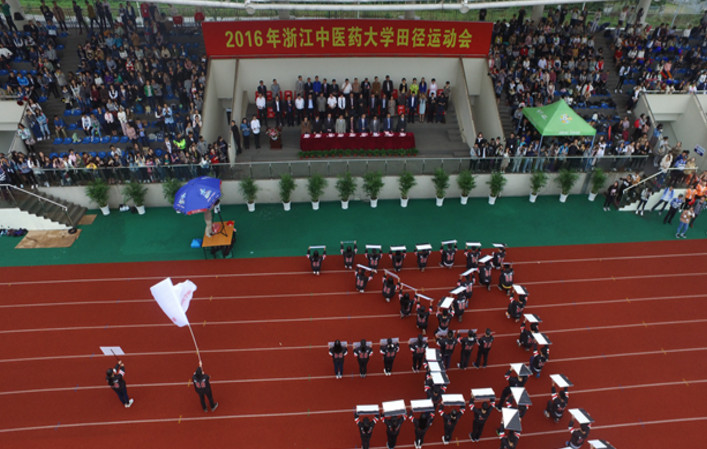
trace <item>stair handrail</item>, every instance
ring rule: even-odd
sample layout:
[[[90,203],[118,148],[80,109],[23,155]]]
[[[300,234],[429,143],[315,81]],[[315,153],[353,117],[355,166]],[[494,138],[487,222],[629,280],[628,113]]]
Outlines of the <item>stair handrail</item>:
[[[75,226],[68,212],[68,208],[67,206],[49,199],[37,194],[14,185],[5,183],[6,184],[0,184],[0,188],[6,188],[10,189],[10,194],[16,206],[18,205],[17,201],[12,193],[12,189],[19,191],[34,197],[41,201],[43,201],[51,204],[57,206],[62,209],[68,220],[72,228]]]

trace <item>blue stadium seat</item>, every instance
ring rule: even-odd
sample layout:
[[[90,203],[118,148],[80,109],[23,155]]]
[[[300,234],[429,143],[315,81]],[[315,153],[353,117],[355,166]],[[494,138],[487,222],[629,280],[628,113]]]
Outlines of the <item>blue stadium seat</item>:
[[[58,156],[59,155],[55,152],[53,152],[49,154],[50,159],[57,158]]]
[[[111,141],[111,137],[109,136],[105,136],[101,139],[101,143],[103,144],[107,144]]]
[[[54,139],[53,144],[55,145],[59,145],[63,143],[63,139],[60,137],[58,137]]]
[[[101,138],[97,137],[93,137],[92,139],[91,137],[91,143],[96,144],[102,143],[101,142]]]
[[[127,143],[131,140],[126,136],[122,136],[120,139],[120,143]]]
[[[119,143],[120,139],[120,137],[118,136],[114,136],[110,138],[110,143],[114,144]]]
[[[99,152],[98,153],[98,157],[102,159],[106,157],[106,152],[102,151],[101,151]]]
[[[91,137],[87,137],[89,136],[82,138],[82,143],[85,144],[90,144],[91,142]]]
[[[162,149],[156,149],[155,151],[155,155],[159,157],[162,157],[164,153]]]
[[[68,153],[66,152],[61,152],[59,155],[61,158],[68,157]]]
[[[78,129],[78,125],[76,123],[72,123],[67,126],[67,129],[73,131]]]
[[[0,76],[7,76],[9,73],[9,71],[5,69],[1,69],[0,72]]]
[[[63,139],[63,144],[68,145],[72,144],[72,139],[71,137],[67,137]]]
[[[64,111],[63,114],[66,118],[67,117],[72,116],[72,110],[71,110],[68,109]]]
[[[95,152],[89,152],[89,155],[92,157],[96,157],[97,155],[97,153]]]
[[[82,115],[82,111],[81,110],[77,108],[72,110],[72,115],[75,116],[80,116]]]
[[[41,103],[45,103],[47,101],[47,97],[45,96],[41,96],[38,98],[38,102]]]

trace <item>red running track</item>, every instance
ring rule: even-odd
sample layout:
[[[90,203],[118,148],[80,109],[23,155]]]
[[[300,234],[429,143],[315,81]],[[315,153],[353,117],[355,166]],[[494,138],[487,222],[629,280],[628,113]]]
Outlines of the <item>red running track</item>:
[[[413,318],[400,320],[396,304],[384,302],[380,293],[380,275],[371,282],[365,295],[353,292],[353,274],[342,269],[339,257],[327,258],[321,277],[311,275],[305,258],[5,268],[0,285],[0,374],[0,438],[3,447],[40,448],[98,447],[118,442],[129,447],[171,447],[334,448],[361,447],[352,418],[355,404],[423,398],[423,374],[412,374],[406,343],[395,363],[393,377],[382,376],[382,361],[376,353],[369,365],[369,377],[360,380],[352,353],[346,359],[344,380],[335,380],[325,343],[336,338],[350,341],[400,337],[402,342],[416,335]],[[527,311],[543,318],[541,329],[553,340],[551,359],[540,379],[531,378],[527,386],[534,404],[524,419],[519,448],[561,448],[567,436],[567,418],[559,425],[546,420],[541,413],[549,396],[551,373],[563,372],[574,382],[569,407],[584,407],[596,420],[591,437],[607,439],[618,448],[693,447],[702,440],[707,414],[701,407],[707,397],[707,344],[701,331],[707,323],[704,301],[707,295],[707,240],[632,244],[508,249],[518,281],[531,291]],[[501,391],[508,362],[527,362],[529,354],[515,346],[518,325],[504,318],[506,298],[501,292],[475,289],[470,311],[452,328],[493,328],[497,337],[487,369],[451,370],[449,392],[469,395],[469,389],[489,386]],[[203,413],[188,381],[197,363],[188,330],[171,325],[149,295],[149,286],[166,276],[193,280],[199,288],[188,313],[220,406],[216,413]],[[420,274],[409,256],[401,279],[438,299],[452,287],[463,266],[448,270],[434,266]],[[125,410],[102,379],[113,360],[100,354],[99,346],[118,346],[125,350],[128,390],[136,404]],[[465,447],[496,448],[499,444],[493,432],[499,421],[499,413],[488,422],[481,443],[470,443],[471,419],[466,415],[457,427],[454,444]],[[441,447],[442,424],[438,419],[427,434],[425,447]],[[397,447],[412,447],[413,427],[405,423]],[[375,429],[372,447],[385,447],[384,426]]]

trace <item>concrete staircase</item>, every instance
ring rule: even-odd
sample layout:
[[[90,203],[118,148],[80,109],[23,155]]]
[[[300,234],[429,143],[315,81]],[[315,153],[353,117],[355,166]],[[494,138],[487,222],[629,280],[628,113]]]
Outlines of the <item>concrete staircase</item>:
[[[51,195],[42,192],[38,194],[19,188],[13,188],[11,192],[16,206],[20,210],[32,215],[43,218],[52,222],[68,228],[75,227],[85,214],[87,209],[70,202],[56,198]]]
[[[508,103],[507,95],[504,88],[504,91],[498,104],[498,110],[503,130],[504,136],[504,140],[509,137],[511,132],[515,132],[515,128],[512,116],[513,111],[512,110]]]
[[[623,118],[627,113],[627,102],[630,97],[630,91],[631,87],[624,82],[623,91],[628,91],[629,94],[618,93],[614,93],[614,88],[619,80],[618,71],[619,67],[614,63],[613,56],[614,52],[611,48],[612,42],[611,38],[605,37],[603,31],[596,33],[594,37],[597,50],[601,49],[604,56],[604,66],[608,73],[607,88],[613,101],[616,105],[616,114]]]

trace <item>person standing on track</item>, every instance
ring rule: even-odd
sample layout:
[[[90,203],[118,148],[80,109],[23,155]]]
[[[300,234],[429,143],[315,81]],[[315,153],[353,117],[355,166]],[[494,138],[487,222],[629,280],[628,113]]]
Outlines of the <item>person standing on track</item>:
[[[410,294],[407,292],[400,292],[398,296],[399,296],[400,310],[400,315],[401,319],[410,316],[412,309],[414,300],[410,298]]]
[[[535,376],[539,378],[542,370],[549,358],[549,350],[548,346],[543,346],[539,351],[538,349],[537,342],[534,346],[534,351],[530,359],[529,364],[530,369]]]
[[[358,267],[355,272],[355,287],[360,293],[364,293],[366,287],[368,282],[373,279],[372,271],[369,271],[363,268]]]
[[[443,445],[447,445],[451,440],[453,433],[458,422],[465,410],[465,406],[463,404],[459,410],[455,409],[451,410],[449,413],[445,413],[443,409],[440,409],[439,413],[443,419],[444,429],[444,434],[442,438]]]
[[[552,418],[556,424],[561,420],[568,404],[569,396],[568,388],[564,388],[558,393],[555,386],[553,384],[551,398],[548,402],[544,414],[548,418]]]
[[[126,383],[123,377],[125,374],[125,368],[122,361],[119,359],[114,368],[106,370],[106,380],[109,386],[115,391],[125,408],[130,408],[135,399],[129,398],[127,391]]]
[[[340,250],[343,257],[345,269],[352,269],[353,267],[354,259],[357,252],[357,246],[355,241],[354,246],[348,245],[344,249],[344,245],[342,242]]]
[[[199,365],[193,375],[192,380],[196,393],[199,395],[201,405],[204,412],[208,412],[208,408],[206,406],[205,395],[208,399],[211,411],[215,411],[219,404],[214,401],[210,384],[210,376],[203,372],[203,365],[199,361]]]
[[[381,252],[374,248],[369,252],[368,248],[366,248],[365,253],[368,263],[369,268],[374,269],[372,270],[377,270],[381,257]]]
[[[565,446],[569,447],[573,449],[579,449],[584,443],[588,438],[590,431],[590,424],[581,424],[578,428],[574,428],[574,421],[572,418],[569,422],[568,428],[570,432],[570,439],[565,442]]]
[[[487,288],[489,292],[491,287],[492,269],[491,262],[487,261],[483,263],[480,262],[480,265],[478,273],[479,283]]]
[[[362,446],[362,449],[369,449],[371,436],[377,420],[378,419],[374,417],[370,419],[367,415],[361,418],[355,413],[355,422],[358,426],[360,434]]]
[[[505,291],[506,295],[509,296],[511,295],[513,286],[514,278],[514,271],[511,264],[507,262],[504,262],[503,269],[500,274],[499,279],[498,289],[501,291]]]
[[[520,318],[523,314],[525,307],[527,303],[527,295],[521,294],[516,298],[512,295],[509,300],[509,304],[507,310],[505,314],[506,318],[510,319],[514,319],[515,323],[519,322]]]
[[[446,247],[442,246],[440,247],[441,259],[440,266],[445,267],[451,269],[454,265],[455,257],[457,249],[456,244],[449,243]]]
[[[484,335],[478,340],[478,345],[477,358],[473,365],[477,370],[480,366],[481,359],[483,358],[483,367],[486,368],[488,361],[488,355],[491,349],[494,339],[491,329],[487,328]]]
[[[480,255],[481,251],[479,246],[473,245],[464,251],[464,255],[466,260],[466,269],[468,270],[472,268],[478,268],[478,262]]]
[[[500,436],[501,440],[500,445],[500,449],[514,449],[517,447],[517,443],[519,439],[519,434],[513,431],[507,431]]]
[[[427,342],[423,339],[423,334],[419,334],[416,340],[413,341],[410,345],[410,349],[412,353],[412,371],[416,373],[422,368],[424,355],[426,350],[428,346]]]
[[[390,254],[393,269],[397,272],[400,272],[402,269],[406,253],[407,252],[398,250],[394,252],[392,250]]]
[[[382,294],[386,302],[390,302],[391,299],[395,294],[398,290],[398,286],[394,277],[388,275],[384,275],[382,281],[383,282],[382,289]]]
[[[460,346],[461,352],[460,357],[460,361],[457,365],[460,369],[464,369],[468,366],[472,351],[477,342],[476,334],[473,330],[469,330],[467,335],[458,339],[458,343],[462,346]]]
[[[421,272],[424,272],[427,265],[430,253],[430,251],[426,249],[419,251],[415,251],[418,266]]]
[[[436,315],[438,322],[438,327],[434,335],[441,334],[446,334],[451,321],[454,314],[453,311],[447,308],[441,308]]]
[[[306,257],[310,260],[310,263],[313,274],[318,275],[320,274],[323,260],[326,258],[326,250],[320,255],[317,249],[310,254],[310,250],[308,249]]]
[[[531,333],[539,333],[538,323],[529,323],[524,321],[524,322],[520,329],[521,330],[517,343],[519,347],[523,347],[527,352],[532,348],[535,341]]]
[[[493,265],[495,269],[500,269],[504,266],[505,262],[504,262],[506,255],[506,249],[505,245],[500,245],[502,246],[497,247],[497,251],[493,253]]]
[[[343,372],[344,358],[347,353],[347,348],[341,344],[340,340],[337,339],[334,343],[329,350],[329,355],[332,357],[333,361],[336,379],[341,379],[343,376]]]
[[[367,372],[367,365],[369,360],[372,353],[372,348],[367,343],[365,339],[361,339],[360,346],[354,349],[354,355],[357,359],[359,367],[360,377],[365,379]]]
[[[383,371],[386,376],[390,376],[392,372],[393,364],[396,356],[399,350],[399,344],[394,343],[392,339],[388,338],[385,346],[380,349],[380,353],[383,355],[384,363],[384,369]]]
[[[438,337],[436,341],[439,348],[443,365],[445,370],[450,369],[451,362],[451,358],[455,347],[457,343],[457,339],[455,338],[454,331],[448,329],[446,335],[442,334]]]
[[[414,426],[415,436],[414,447],[417,449],[421,449],[423,444],[425,435],[427,431],[430,427],[434,419],[434,413],[430,412],[422,412],[418,418],[415,418],[410,412],[409,418],[412,422]]]
[[[386,444],[388,449],[394,449],[397,442],[397,438],[399,434],[402,424],[405,420],[404,415],[400,416],[396,416],[388,417],[383,418],[386,426],[386,430],[387,442]]]
[[[430,315],[432,311],[432,306],[424,306],[419,299],[417,299],[416,312],[416,327],[422,332],[426,334]]]
[[[490,400],[485,402],[479,407],[475,407],[472,397],[470,404],[471,409],[474,413],[474,418],[472,432],[468,434],[472,442],[477,442],[480,440],[485,424],[489,417],[494,406],[494,402]]]

